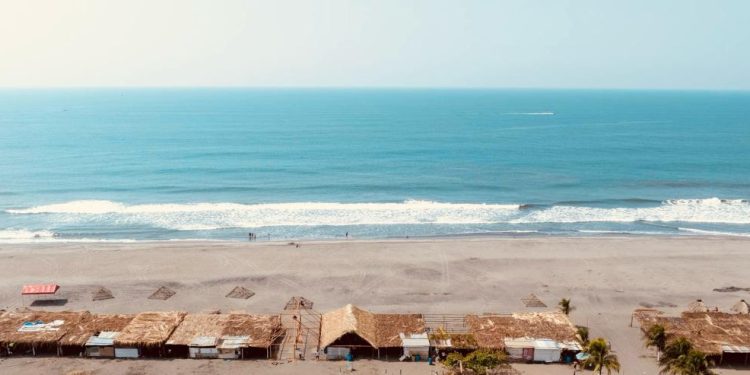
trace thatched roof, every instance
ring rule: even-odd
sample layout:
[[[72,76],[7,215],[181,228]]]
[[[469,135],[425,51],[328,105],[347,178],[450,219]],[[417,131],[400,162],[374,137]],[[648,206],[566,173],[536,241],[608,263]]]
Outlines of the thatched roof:
[[[486,315],[482,316],[468,315],[466,319],[470,332],[475,338],[479,347],[486,348],[500,349],[504,348],[504,339],[528,338],[537,339],[550,339],[560,342],[573,342],[577,340],[577,329],[563,312],[534,312],[532,313],[519,313],[508,315]]]
[[[214,337],[218,339],[225,336],[248,336],[247,347],[267,347],[271,345],[273,337],[282,330],[280,316],[264,315],[236,314],[188,314],[168,339],[167,345],[188,345],[198,337]]]
[[[286,304],[283,310],[291,310],[308,309],[312,309],[313,305],[313,302],[301,296],[293,296]]]
[[[532,293],[527,296],[523,298],[521,298],[521,300],[526,307],[536,307],[543,308],[548,306],[538,298],[535,294]]]
[[[734,305],[731,309],[733,312],[741,314],[746,314],[750,313],[750,305],[743,299],[742,299]]]
[[[115,297],[114,296],[110,290],[106,288],[102,287],[100,287],[92,293],[92,301],[98,301],[103,300],[112,299]]]
[[[262,315],[240,314],[227,314],[228,318],[221,336],[249,336],[248,347],[268,347],[272,345],[274,337],[282,331],[281,319],[279,315]]]
[[[145,312],[137,315],[128,325],[124,327],[120,333],[115,339],[115,345],[128,346],[156,346],[164,344],[175,329],[183,319],[186,313],[181,312]]]
[[[161,286],[161,287],[157,289],[154,293],[149,296],[148,299],[165,300],[169,299],[170,298],[176,294],[177,293],[173,290],[165,286]]]
[[[102,331],[111,331],[118,332],[125,328],[133,319],[136,315],[110,314],[91,314],[72,329],[60,340],[60,344],[65,345],[77,345],[84,346],[90,337]]]
[[[655,317],[649,326],[642,325],[642,330],[647,330],[652,324],[659,324],[664,326],[667,333],[672,339],[680,337],[686,338],[699,350],[709,355],[721,355],[723,346],[750,346],[750,314],[735,314],[720,312],[685,312],[679,317]]]
[[[57,312],[35,311],[30,310],[19,312],[8,312],[0,317],[0,343],[37,344],[55,344],[69,332],[77,329],[82,322],[89,318],[91,314],[86,311],[73,312],[69,311]],[[40,321],[44,323],[50,323],[56,320],[64,321],[61,325],[50,329],[30,332],[18,332],[25,322],[29,322]]]
[[[166,344],[171,345],[188,345],[197,337],[213,337],[217,338],[221,336],[225,326],[228,315],[214,314],[187,314],[169,338]]]
[[[252,291],[244,287],[240,286],[237,286],[229,292],[226,296],[227,298],[244,299],[248,299],[256,294]]]
[[[691,302],[688,306],[688,311],[693,312],[706,312],[708,311],[708,307],[706,305],[701,299],[697,299],[696,301]]]
[[[354,333],[366,341],[374,348],[387,347],[398,347],[402,345],[399,333],[422,333],[426,330],[423,318],[421,314],[375,314],[349,304],[339,309],[328,312],[322,315],[321,322],[321,347],[327,347],[341,337],[348,333]]]

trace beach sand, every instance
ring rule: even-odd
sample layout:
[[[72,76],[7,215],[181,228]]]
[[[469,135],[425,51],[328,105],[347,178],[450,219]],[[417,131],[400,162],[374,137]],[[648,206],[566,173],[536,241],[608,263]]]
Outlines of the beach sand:
[[[465,238],[366,241],[302,242],[300,248],[286,243],[198,242],[83,243],[0,245],[0,308],[11,309],[22,306],[21,286],[28,283],[55,282],[61,285],[61,297],[68,300],[64,306],[44,306],[48,310],[89,310],[99,312],[136,312],[150,310],[180,310],[195,312],[218,309],[268,313],[279,312],[291,296],[300,295],[313,301],[315,310],[323,312],[350,303],[378,312],[469,313],[527,311],[520,299],[533,292],[553,310],[560,298],[571,298],[575,310],[570,314],[574,324],[590,326],[591,337],[602,336],[609,339],[622,364],[621,374],[657,374],[653,351],[643,348],[639,329],[629,327],[631,311],[641,306],[655,306],[676,315],[697,297],[725,312],[739,299],[750,297],[747,291],[720,293],[712,289],[731,286],[750,287],[750,238],[675,237],[505,238],[471,237]],[[141,360],[137,361],[111,360],[10,358],[0,360],[0,373],[63,373],[77,369],[105,373],[279,373],[339,373],[342,362],[278,364],[265,361]],[[415,373],[430,374],[428,365],[356,361],[362,373]],[[567,366],[522,365],[518,367],[527,374],[572,373]],[[248,300],[224,298],[238,284],[257,293]],[[163,284],[178,293],[166,301],[146,299]],[[91,293],[101,285],[111,289],[115,299],[92,302]],[[720,373],[746,373],[750,371],[720,369]]]

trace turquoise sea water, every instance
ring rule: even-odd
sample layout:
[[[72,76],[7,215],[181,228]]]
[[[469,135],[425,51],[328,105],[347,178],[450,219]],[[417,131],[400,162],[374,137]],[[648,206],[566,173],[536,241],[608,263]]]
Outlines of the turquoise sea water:
[[[213,89],[102,89],[40,90],[0,90],[0,241],[199,239],[246,240],[248,231],[274,239],[351,237],[366,238],[484,233],[588,235],[611,232],[669,234],[724,233],[749,234],[750,225],[750,92],[727,92],[503,90]]]

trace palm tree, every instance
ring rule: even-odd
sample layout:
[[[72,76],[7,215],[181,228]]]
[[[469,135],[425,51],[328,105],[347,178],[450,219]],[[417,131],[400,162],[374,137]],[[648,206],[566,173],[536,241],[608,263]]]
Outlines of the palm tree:
[[[659,324],[654,324],[645,332],[644,336],[646,347],[652,347],[656,348],[657,352],[657,362],[660,358],[659,355],[665,348],[667,340],[667,336],[666,331],[664,326]]]
[[[601,375],[604,369],[606,369],[608,375],[611,375],[612,371],[619,372],[620,368],[620,364],[616,355],[610,352],[607,342],[602,338],[597,338],[590,341],[589,344],[585,350],[589,357],[585,360],[584,365],[587,366],[592,367],[594,372],[596,372]]]
[[[708,368],[712,365],[704,353],[694,349],[692,343],[688,340],[684,338],[678,338],[665,346],[664,351],[664,355],[659,362],[661,367],[660,374],[677,375],[712,375],[715,373]]]
[[[558,305],[560,309],[565,315],[569,315],[570,312],[574,309],[571,305],[571,301],[570,299],[562,298],[558,304]]]
[[[682,366],[682,362],[687,355],[693,350],[693,346],[690,341],[683,337],[679,337],[665,345],[663,351],[663,355],[659,360],[659,364],[661,367],[660,374],[681,374],[678,369]]]
[[[589,331],[588,327],[584,326],[577,326],[577,335],[579,339],[582,346],[585,347],[588,345],[589,341]]]

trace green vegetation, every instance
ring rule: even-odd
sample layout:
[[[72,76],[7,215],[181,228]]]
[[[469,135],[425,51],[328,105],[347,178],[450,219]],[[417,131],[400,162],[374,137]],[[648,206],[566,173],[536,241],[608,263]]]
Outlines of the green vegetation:
[[[660,374],[677,375],[711,375],[716,374],[708,368],[712,365],[705,354],[695,349],[690,341],[681,337],[670,342],[664,346],[663,355],[659,360],[660,370]]]
[[[457,352],[450,353],[442,364],[450,368],[459,368],[459,362],[463,363],[463,368],[472,370],[475,374],[483,375],[487,373],[487,371],[507,363],[508,361],[505,353],[498,351],[480,349],[463,356]]]
[[[559,301],[558,306],[562,312],[566,315],[569,315],[570,312],[574,310],[574,308],[571,304],[571,300],[569,299],[563,298]]]
[[[608,375],[614,371],[619,373],[620,367],[619,361],[616,355],[610,352],[607,342],[602,338],[596,338],[591,340],[585,350],[585,352],[590,355],[584,362],[584,366],[592,368],[593,371],[601,375],[606,368],[606,370]]]
[[[581,345],[584,347],[588,346],[589,342],[589,331],[588,327],[584,326],[577,326],[577,335]]]
[[[658,324],[654,324],[645,332],[644,337],[646,347],[652,347],[657,349],[657,360],[659,360],[660,353],[664,351],[666,346],[667,340],[667,334],[664,326]]]

